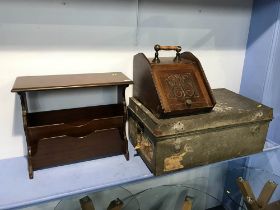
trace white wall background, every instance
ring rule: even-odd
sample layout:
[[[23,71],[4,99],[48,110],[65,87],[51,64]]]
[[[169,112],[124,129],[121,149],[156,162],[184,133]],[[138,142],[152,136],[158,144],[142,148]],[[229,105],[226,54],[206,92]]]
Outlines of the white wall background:
[[[66,74],[120,71],[132,78],[132,67],[133,55],[139,52],[143,52],[149,56],[153,56],[153,45],[157,43],[164,45],[181,45],[183,49],[192,51],[201,61],[208,79],[212,88],[225,87],[238,93],[239,89],[251,14],[252,0],[176,0],[172,1],[162,0],[109,0],[105,1],[93,0],[0,0],[0,96],[1,101],[0,124],[0,159],[25,155],[25,142],[21,119],[21,113],[19,99],[10,91],[16,76],[58,74]],[[47,109],[51,106],[59,108],[63,106],[62,102],[57,102],[50,96],[46,96],[50,104],[45,105],[38,103],[36,108]],[[85,96],[82,100],[70,101],[67,106],[80,106],[82,101],[87,105],[91,103],[91,98]],[[173,56],[174,52],[160,52],[160,55]],[[102,102],[112,100],[109,93],[108,98],[103,96]],[[131,87],[127,92],[127,97],[131,96]]]

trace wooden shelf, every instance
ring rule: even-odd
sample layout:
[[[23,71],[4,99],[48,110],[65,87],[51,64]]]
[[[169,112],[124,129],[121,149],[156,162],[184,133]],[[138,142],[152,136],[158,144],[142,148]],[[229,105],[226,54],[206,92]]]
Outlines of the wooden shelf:
[[[126,137],[125,126],[127,116],[127,112],[125,98],[125,90],[128,85],[133,83],[124,74],[115,72],[115,73],[86,74],[68,75],[33,76],[21,77],[17,77],[11,92],[17,92],[20,96],[22,108],[22,113],[24,129],[27,143],[27,152],[29,177],[33,179],[33,171],[49,167],[73,163],[87,160],[124,154],[127,160],[129,159],[128,142]],[[31,113],[28,110],[26,92],[35,91],[93,87],[102,87],[105,86],[117,86],[117,103],[115,104],[59,110]]]
[[[61,110],[48,111],[44,112],[28,113],[27,118],[27,128],[31,135],[34,140],[39,139],[68,135],[74,137],[83,137],[93,132],[105,129],[116,128],[122,128],[122,124],[124,119],[123,114],[123,108],[121,104],[112,104],[110,105],[103,105],[99,106],[78,108]]]
[[[62,89],[81,88],[85,88],[103,86],[109,86],[128,85],[134,83],[123,74],[119,72],[112,72],[110,73],[101,73],[83,74],[61,75],[57,75],[35,76],[29,76],[17,77],[11,92],[21,92],[30,91],[47,90]]]

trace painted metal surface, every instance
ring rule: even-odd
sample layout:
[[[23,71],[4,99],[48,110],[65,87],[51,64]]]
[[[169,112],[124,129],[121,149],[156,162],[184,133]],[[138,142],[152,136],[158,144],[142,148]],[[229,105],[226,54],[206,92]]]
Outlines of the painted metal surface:
[[[250,99],[246,98],[226,89],[221,88],[219,89],[214,89],[213,92],[216,98],[217,103],[212,112],[202,114],[180,117],[175,117],[167,119],[158,119],[141,103],[136,99],[134,97],[130,98],[129,106],[129,110],[137,114],[149,131],[156,137],[167,137],[169,136],[183,134],[187,132],[196,132],[208,129],[215,129],[226,126],[231,126],[259,121],[270,121],[272,118],[272,109],[260,103],[258,103]],[[159,141],[162,139],[157,139],[154,141]]]
[[[216,162],[260,152],[263,150],[266,135],[268,129],[268,125],[272,118],[272,109],[247,98],[241,96],[225,89],[215,89],[213,92],[217,102],[216,106],[211,113],[181,117],[166,119],[158,119],[146,108],[138,101],[134,98],[130,98],[129,111],[129,134],[133,145],[139,145],[138,150],[141,156],[151,171],[156,175],[172,172],[178,170]],[[151,142],[148,144],[143,142]]]

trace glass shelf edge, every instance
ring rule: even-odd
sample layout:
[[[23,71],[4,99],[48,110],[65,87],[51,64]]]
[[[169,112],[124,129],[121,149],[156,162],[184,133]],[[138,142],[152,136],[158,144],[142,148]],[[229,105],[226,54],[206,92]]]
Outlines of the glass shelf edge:
[[[278,144],[275,142],[269,139],[266,139],[265,145],[263,151],[264,152],[272,151],[278,149],[280,149],[280,144]]]

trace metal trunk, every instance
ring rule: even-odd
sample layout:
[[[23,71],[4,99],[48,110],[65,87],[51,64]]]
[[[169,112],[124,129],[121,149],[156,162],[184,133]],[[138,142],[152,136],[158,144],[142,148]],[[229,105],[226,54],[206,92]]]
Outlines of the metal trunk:
[[[139,101],[132,97],[130,101],[128,109],[129,113],[129,133],[130,139],[140,155],[151,171],[156,175],[167,173],[178,170],[207,164],[256,153],[261,152],[264,146],[269,123],[272,119],[272,109],[247,98],[225,89],[215,89],[213,92],[217,103],[212,112],[208,113],[188,116],[165,119],[158,119],[144,106]]]

